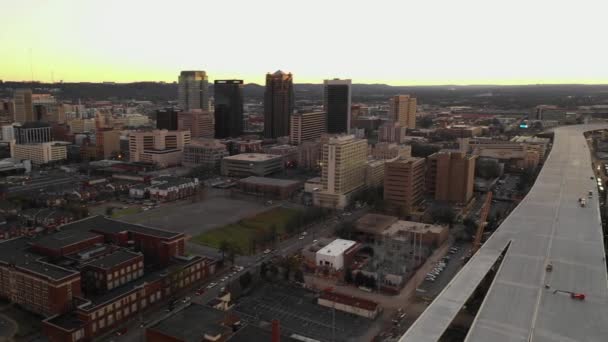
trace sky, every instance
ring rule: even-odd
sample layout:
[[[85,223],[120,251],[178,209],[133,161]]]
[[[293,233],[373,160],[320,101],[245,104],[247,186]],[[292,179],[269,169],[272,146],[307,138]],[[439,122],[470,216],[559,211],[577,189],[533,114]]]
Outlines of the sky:
[[[279,69],[292,72],[296,83],[318,83],[327,78],[350,78],[355,83],[382,83],[394,85],[586,83],[608,83],[608,41],[605,15],[608,11],[607,0],[349,0],[56,0],[0,0],[0,10],[3,14],[0,32],[0,79],[17,81],[26,80],[77,82],[176,81],[180,70],[206,70],[211,80],[233,78],[244,79],[246,83],[263,83],[265,73]]]

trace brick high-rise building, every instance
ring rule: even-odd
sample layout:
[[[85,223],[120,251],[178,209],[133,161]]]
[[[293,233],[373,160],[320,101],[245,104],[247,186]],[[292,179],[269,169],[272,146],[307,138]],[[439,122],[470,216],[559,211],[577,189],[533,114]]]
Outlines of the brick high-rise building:
[[[327,117],[327,133],[349,133],[351,122],[351,79],[342,80],[338,79],[334,79],[332,80],[324,80],[324,107]]]
[[[473,156],[460,152],[437,152],[427,158],[426,185],[426,190],[435,200],[462,203],[466,203],[473,197],[475,163],[477,156]]]
[[[119,154],[120,150],[120,131],[109,128],[101,128],[97,129],[95,137],[96,137],[96,149],[97,159],[106,159],[110,158],[114,154]]]
[[[396,95],[389,100],[389,117],[393,121],[397,122],[403,127],[410,129],[416,128],[416,110],[417,100],[409,95]]]
[[[221,138],[237,137],[243,134],[243,80],[214,80],[214,107],[215,129],[215,138]]]
[[[329,137],[323,144],[322,150],[321,173],[321,182],[322,186],[321,191],[315,193],[313,199],[316,205],[324,207],[337,208],[342,208],[346,206],[348,201],[348,196],[354,191],[364,186],[365,182],[365,169],[368,147],[366,139],[357,139],[352,135],[342,135],[344,136]]]
[[[14,99],[13,97],[14,105],[14,121],[22,124],[28,122],[32,121],[36,121],[34,117],[32,97],[32,93],[31,89],[17,89],[14,93]]]
[[[291,73],[285,73],[279,70],[272,74],[268,73],[266,76],[266,84],[264,102],[264,137],[269,138],[275,138],[289,136],[290,117],[293,111],[294,105],[293,82],[293,78]]]
[[[398,213],[405,215],[409,214],[417,203],[421,201],[424,195],[425,177],[425,158],[400,158],[394,161],[385,163],[384,190],[384,198],[387,202],[390,209]]]
[[[194,109],[209,110],[208,89],[208,78],[205,71],[182,71],[178,78],[178,102],[181,109],[185,111],[193,110]]]
[[[290,143],[293,144],[298,145],[305,141],[315,140],[321,137],[322,134],[326,132],[326,113],[322,112],[313,112],[309,113],[296,113],[291,116],[290,131]]]
[[[214,118],[212,114],[207,111],[196,110],[187,111],[178,113],[178,130],[190,130],[192,138],[213,138],[215,129],[214,124]]]

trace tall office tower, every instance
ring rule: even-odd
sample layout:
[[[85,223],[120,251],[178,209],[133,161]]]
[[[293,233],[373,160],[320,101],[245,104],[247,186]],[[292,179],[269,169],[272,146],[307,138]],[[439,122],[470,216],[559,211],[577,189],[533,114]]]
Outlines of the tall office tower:
[[[424,193],[425,179],[425,158],[400,158],[394,161],[385,163],[384,190],[384,198],[388,205],[390,210],[402,216],[410,214],[415,205],[421,201]]]
[[[178,129],[178,114],[179,110],[174,108],[164,108],[166,109],[157,110],[156,129],[165,129],[170,131]]]
[[[264,138],[276,138],[290,135],[289,134],[290,117],[293,111],[294,105],[293,82],[293,78],[291,73],[285,73],[279,70],[272,74],[268,73],[266,76],[266,84],[264,102]]]
[[[215,129],[215,138],[221,138],[237,137],[243,134],[243,80],[216,80],[214,83],[214,107]]]
[[[309,113],[297,113],[292,115],[290,121],[290,144],[299,145],[304,141],[315,140],[321,137],[322,134],[326,132],[326,117],[325,112],[313,112]]]
[[[410,129],[416,128],[416,111],[417,99],[408,95],[396,95],[389,100],[389,117],[392,121],[397,122],[403,127]]]
[[[178,102],[181,109],[185,111],[196,109],[209,110],[208,91],[208,78],[205,71],[182,71],[178,79]]]
[[[314,193],[313,199],[316,205],[324,207],[335,208],[344,208],[348,203],[348,196],[354,191],[364,186],[365,178],[365,167],[367,159],[368,146],[366,139],[357,139],[352,135],[341,135],[343,136],[330,137],[325,141],[322,148],[321,175],[321,187],[320,191]]]
[[[31,89],[17,89],[14,94],[14,121],[22,124],[26,122],[35,121],[33,110],[32,95]]]
[[[350,131],[351,117],[351,80],[349,79],[344,80],[336,79],[324,81],[324,109],[327,114],[327,133],[347,133]]]
[[[446,201],[466,204],[473,197],[475,164],[477,156],[473,156],[460,152],[437,152],[427,158],[426,185],[426,191],[438,201]]]
[[[192,110],[190,111],[178,113],[178,129],[180,130],[191,131],[191,138],[213,138],[215,134],[214,119],[213,115],[207,111],[197,110]]]

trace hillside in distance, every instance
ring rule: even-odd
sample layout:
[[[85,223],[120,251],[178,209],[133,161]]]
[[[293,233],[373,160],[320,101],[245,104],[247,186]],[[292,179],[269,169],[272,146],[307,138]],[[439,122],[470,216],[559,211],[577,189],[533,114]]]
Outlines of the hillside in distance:
[[[352,88],[353,102],[381,102],[396,94],[410,94],[417,97],[420,104],[450,105],[467,105],[509,108],[527,108],[540,104],[552,104],[570,107],[584,105],[608,103],[608,85],[525,85],[509,86],[487,85],[453,86],[449,85],[437,86],[393,86],[382,84],[353,84]],[[177,83],[149,82],[119,83],[58,83],[18,82],[6,81],[0,83],[0,98],[11,98],[13,90],[19,88],[33,88],[35,93],[53,92],[58,98],[69,101],[114,100],[147,100],[159,103],[177,100]],[[306,100],[321,101],[323,92],[323,84],[294,84],[296,100]],[[263,101],[264,86],[256,84],[245,84],[244,95],[247,100]],[[210,94],[213,94],[213,85],[210,84]]]

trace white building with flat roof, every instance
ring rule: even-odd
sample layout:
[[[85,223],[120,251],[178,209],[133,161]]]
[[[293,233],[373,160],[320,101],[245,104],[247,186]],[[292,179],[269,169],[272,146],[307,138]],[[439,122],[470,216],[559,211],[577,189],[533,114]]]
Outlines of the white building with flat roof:
[[[283,171],[283,157],[279,155],[275,155],[259,153],[245,153],[226,157],[224,157],[221,162],[221,175],[238,177],[257,176],[261,177],[278,172]]]
[[[355,241],[348,240],[342,239],[337,239],[332,242],[321,249],[316,253],[315,262],[318,267],[328,267],[337,270],[341,270],[344,266],[344,256],[353,250],[357,244]]]

